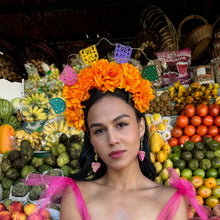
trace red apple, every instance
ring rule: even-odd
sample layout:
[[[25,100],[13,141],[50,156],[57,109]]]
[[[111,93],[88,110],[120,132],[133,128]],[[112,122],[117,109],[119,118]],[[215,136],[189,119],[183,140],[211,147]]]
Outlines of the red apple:
[[[19,201],[13,201],[9,206],[8,210],[10,211],[8,212],[14,213],[12,212],[19,211],[23,212],[23,204]]]
[[[0,212],[3,211],[7,210],[6,206],[4,205],[6,204],[0,203]]]
[[[12,213],[12,218],[10,219],[15,220],[26,220],[27,216],[25,215],[26,214],[20,211],[16,211]]]
[[[11,213],[9,211],[5,210],[5,211],[0,212],[0,220],[11,220]]]

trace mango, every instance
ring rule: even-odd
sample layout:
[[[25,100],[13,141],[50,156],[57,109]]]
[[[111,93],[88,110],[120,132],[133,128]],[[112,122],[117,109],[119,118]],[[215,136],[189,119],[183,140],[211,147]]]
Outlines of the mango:
[[[153,132],[150,132],[149,139],[149,144],[152,152],[154,153],[158,153],[161,149],[161,148],[164,144],[164,140],[162,138],[160,134],[155,131],[151,131]]]

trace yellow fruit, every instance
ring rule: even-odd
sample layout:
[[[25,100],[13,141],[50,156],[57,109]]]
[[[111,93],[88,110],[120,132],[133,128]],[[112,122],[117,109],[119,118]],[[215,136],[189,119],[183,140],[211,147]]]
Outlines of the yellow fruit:
[[[163,168],[173,167],[173,163],[170,159],[166,159],[163,164]]]
[[[171,152],[171,146],[169,144],[165,144],[162,146],[162,150],[166,152],[168,154],[172,153]]]
[[[162,179],[160,179],[162,178],[158,176],[155,178],[155,182],[162,185],[163,183]]]
[[[149,116],[145,116],[147,125],[149,126],[151,123],[151,117]]]
[[[166,186],[170,186],[169,179],[171,178],[169,178],[165,180],[164,185]]]
[[[149,140],[149,144],[152,152],[157,153],[161,150],[161,148],[164,144],[164,140],[162,138],[160,134],[155,131],[153,131],[150,133]]]
[[[167,158],[167,153],[164,151],[159,151],[157,154],[157,161],[160,161],[158,162],[163,163]]]
[[[157,162],[154,163],[154,166],[156,170],[157,175],[159,173],[160,173],[163,168],[162,164],[161,163],[157,161]]]
[[[169,177],[169,176],[168,172],[166,168],[165,168],[160,172],[159,177],[164,181],[166,181]]]
[[[152,152],[150,152],[150,158],[152,163],[155,163],[156,161],[156,154]]]
[[[165,130],[166,128],[166,124],[164,122],[160,122],[157,127],[159,132],[160,130],[161,132]]]
[[[161,120],[161,115],[158,113],[156,113],[152,115],[152,119],[151,117],[153,123],[159,123]]]

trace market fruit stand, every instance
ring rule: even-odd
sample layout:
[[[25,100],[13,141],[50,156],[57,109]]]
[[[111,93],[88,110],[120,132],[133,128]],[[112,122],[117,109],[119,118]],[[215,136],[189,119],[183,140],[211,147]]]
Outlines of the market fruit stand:
[[[119,41],[120,45],[113,43],[110,39],[102,38],[91,44],[84,41],[72,43],[68,47],[75,49],[74,54],[69,53],[63,64],[58,63],[56,53],[44,42],[32,42],[25,46],[35,55],[30,59],[26,56],[22,61],[24,73],[16,75],[16,71],[21,71],[13,67],[16,63],[12,61],[6,63],[7,59],[3,53],[0,57],[2,74],[0,81],[1,86],[0,91],[0,151],[1,155],[0,182],[0,214],[11,216],[14,212],[19,211],[17,218],[22,219],[29,215],[45,187],[27,186],[20,180],[27,178],[28,174],[35,172],[56,176],[69,176],[79,170],[78,160],[83,142],[83,132],[67,125],[64,117],[65,105],[65,99],[62,94],[62,90],[65,80],[62,76],[66,68],[71,68],[76,74],[87,65],[81,53],[92,45],[98,46],[96,53],[111,60],[119,59],[115,53],[116,46],[128,49],[133,47],[133,51],[128,60],[142,72],[142,76],[152,82],[155,98],[151,101],[149,109],[145,115],[149,131],[149,143],[151,150],[151,160],[155,167],[157,175],[155,181],[160,184],[169,185],[168,167],[173,167],[181,178],[187,179],[193,184],[197,192],[197,201],[199,205],[203,205],[210,217],[219,216],[220,208],[220,98],[218,77],[220,61],[217,53],[209,53],[209,62],[202,63],[194,66],[190,65],[197,62],[208,50],[212,51],[208,46],[200,52],[200,58],[196,57],[199,48],[194,49],[192,44],[185,48],[183,43],[188,38],[193,43],[192,34],[184,36],[179,36],[168,17],[164,15],[162,10],[155,6],[150,6],[143,13],[141,19],[143,28],[130,45],[126,45]],[[147,28],[154,30],[156,35],[158,29],[150,24],[148,15],[155,20],[159,17],[163,19],[163,39],[158,34],[158,39],[153,39]],[[59,219],[59,205],[50,208],[49,212],[45,211],[45,218]],[[212,37],[215,33],[215,47],[218,36],[217,22],[208,29],[210,36],[209,43],[212,44]],[[189,206],[188,213],[189,218],[193,218],[197,213]],[[66,48],[62,48],[60,54],[68,53]],[[193,30],[194,34],[200,31],[200,26]],[[7,47],[7,51],[11,56],[11,48]],[[172,33],[168,31],[170,27],[174,28]],[[13,74],[9,74],[8,70],[13,71]],[[154,53],[147,53],[152,49]],[[1,48],[7,44],[2,43]],[[198,43],[203,39],[197,39]],[[207,24],[206,20],[200,17]]]

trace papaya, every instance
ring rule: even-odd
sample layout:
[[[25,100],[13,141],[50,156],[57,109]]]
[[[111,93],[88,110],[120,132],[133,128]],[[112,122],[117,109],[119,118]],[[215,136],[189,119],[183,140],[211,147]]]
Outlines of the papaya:
[[[164,140],[162,138],[160,134],[155,131],[151,131],[149,137],[149,144],[152,152],[154,153],[158,153],[161,149],[164,144]]]

